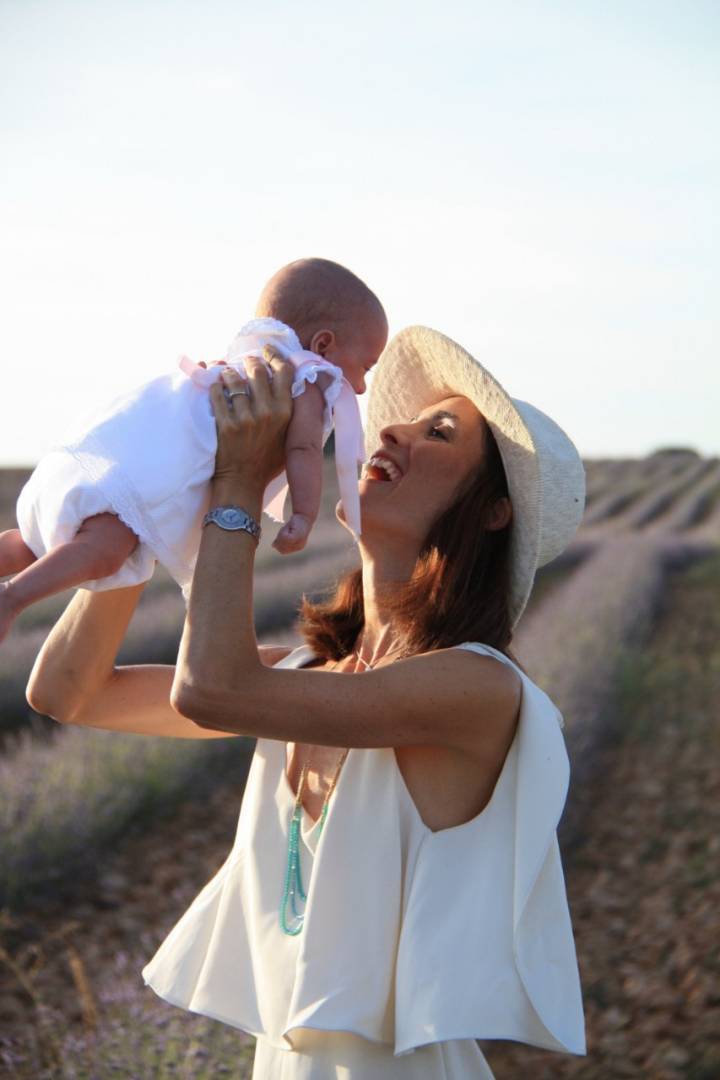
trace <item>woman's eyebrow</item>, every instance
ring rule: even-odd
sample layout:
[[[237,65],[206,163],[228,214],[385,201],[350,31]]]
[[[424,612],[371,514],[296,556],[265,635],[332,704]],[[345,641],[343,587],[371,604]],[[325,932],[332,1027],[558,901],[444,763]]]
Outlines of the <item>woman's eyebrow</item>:
[[[435,421],[443,419],[453,420],[459,422],[459,418],[458,415],[445,410],[439,410],[431,416],[424,419]],[[410,423],[414,422],[419,418],[416,416],[409,421]]]

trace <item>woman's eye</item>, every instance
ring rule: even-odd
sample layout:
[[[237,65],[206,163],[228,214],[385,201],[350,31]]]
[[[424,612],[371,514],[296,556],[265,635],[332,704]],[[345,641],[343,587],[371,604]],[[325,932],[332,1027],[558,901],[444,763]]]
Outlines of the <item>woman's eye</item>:
[[[440,435],[441,438],[447,441],[447,435],[443,429],[435,425],[430,430],[430,434],[432,435],[436,433]]]

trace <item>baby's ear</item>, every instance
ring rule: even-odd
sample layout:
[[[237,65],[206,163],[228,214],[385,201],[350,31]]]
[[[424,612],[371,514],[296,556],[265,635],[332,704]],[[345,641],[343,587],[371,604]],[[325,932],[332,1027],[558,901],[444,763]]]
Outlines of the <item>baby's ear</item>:
[[[327,329],[322,329],[314,333],[310,341],[309,350],[323,356],[336,342],[336,337],[334,331]]]

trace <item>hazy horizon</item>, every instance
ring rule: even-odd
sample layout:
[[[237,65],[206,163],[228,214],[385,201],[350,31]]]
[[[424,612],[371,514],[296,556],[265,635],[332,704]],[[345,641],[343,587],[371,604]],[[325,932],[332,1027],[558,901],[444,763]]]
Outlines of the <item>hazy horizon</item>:
[[[251,314],[262,284],[282,263],[313,253],[348,264],[381,296],[394,332],[411,322],[434,326],[473,351],[513,396],[532,402],[558,420],[587,459],[643,456],[665,445],[688,444],[706,456],[720,453],[717,283],[720,278],[720,159],[714,131],[720,104],[720,8],[706,0],[680,6],[667,0],[589,5],[531,2],[391,5],[373,0],[351,11],[322,0],[302,6],[271,0],[262,7],[224,0],[209,5],[153,0],[138,5],[82,0],[20,0],[0,6],[0,135],[3,147],[0,272],[4,309],[0,330],[4,377],[0,464],[32,464],[78,419],[134,384],[175,368],[178,354],[216,358]]]

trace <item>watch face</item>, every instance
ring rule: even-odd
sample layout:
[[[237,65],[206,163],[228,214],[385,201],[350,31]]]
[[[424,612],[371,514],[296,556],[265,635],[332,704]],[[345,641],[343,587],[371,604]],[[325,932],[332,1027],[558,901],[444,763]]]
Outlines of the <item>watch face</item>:
[[[223,524],[228,527],[238,527],[246,523],[247,519],[247,515],[241,511],[234,508],[224,508],[219,515]]]
[[[203,526],[210,522],[214,522],[224,529],[235,530],[247,530],[256,540],[260,539],[261,531],[259,526],[247,512],[240,507],[226,506],[214,508],[207,513],[203,522]]]

